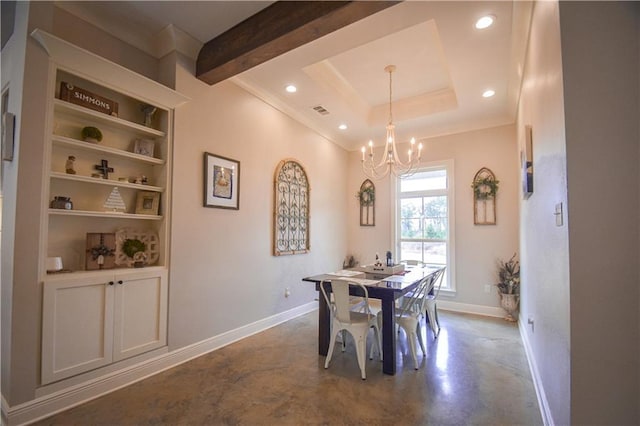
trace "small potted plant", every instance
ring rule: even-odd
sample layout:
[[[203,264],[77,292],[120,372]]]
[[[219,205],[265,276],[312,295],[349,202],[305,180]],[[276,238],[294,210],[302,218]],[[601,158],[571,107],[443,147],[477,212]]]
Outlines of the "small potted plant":
[[[519,262],[516,258],[516,253],[507,261],[498,260],[497,264],[498,276],[499,281],[496,285],[500,295],[502,308],[507,311],[506,319],[510,321],[516,321],[515,315],[518,309],[520,285],[520,269]]]
[[[125,255],[132,259],[133,266],[137,268],[143,267],[145,263],[147,257],[145,252],[146,250],[146,246],[143,242],[138,239],[126,239],[122,245],[122,250]]]
[[[102,141],[103,137],[102,133],[101,132],[98,128],[89,126],[83,128],[81,133],[84,141],[95,143]]]

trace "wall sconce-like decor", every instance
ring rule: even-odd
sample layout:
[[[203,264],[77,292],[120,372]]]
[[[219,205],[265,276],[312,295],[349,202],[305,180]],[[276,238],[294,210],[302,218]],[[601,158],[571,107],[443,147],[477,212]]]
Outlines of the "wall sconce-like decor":
[[[310,187],[306,172],[302,166],[295,159],[285,159],[278,164],[274,177],[274,203],[273,252],[275,256],[306,253],[310,250],[309,235],[309,201]]]
[[[474,193],[474,225],[496,225],[496,197],[499,183],[494,174],[490,169],[483,167],[475,174],[471,187]]]
[[[367,179],[361,184],[359,191],[355,194],[359,201],[360,209],[360,226],[375,226],[375,186],[371,180]]]

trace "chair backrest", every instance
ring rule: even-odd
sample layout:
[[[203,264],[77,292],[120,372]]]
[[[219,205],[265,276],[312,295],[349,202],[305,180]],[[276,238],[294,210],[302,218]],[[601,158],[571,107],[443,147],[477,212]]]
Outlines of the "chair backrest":
[[[367,288],[362,284],[350,282],[344,280],[332,279],[330,283],[331,291],[333,294],[333,304],[327,294],[325,288],[326,282],[321,283],[320,287],[327,303],[332,308],[335,318],[342,323],[348,323],[352,320],[350,315],[351,307],[349,292],[349,285],[359,286],[362,290],[364,294],[364,305],[366,314],[370,312]]]
[[[433,299],[437,299],[438,296],[441,288],[446,267],[442,267],[442,268],[433,273],[433,287],[434,289],[432,297]]]
[[[432,277],[433,273],[424,277],[412,293],[411,297],[403,297],[397,314],[401,316],[408,314],[412,314],[414,315],[420,313],[424,308],[426,297],[431,290],[433,282]]]

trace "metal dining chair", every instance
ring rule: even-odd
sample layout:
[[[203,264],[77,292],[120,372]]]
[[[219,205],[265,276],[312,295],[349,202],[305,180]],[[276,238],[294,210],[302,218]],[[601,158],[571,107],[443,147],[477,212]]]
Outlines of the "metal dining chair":
[[[438,337],[440,330],[437,308],[437,300],[442,284],[446,267],[443,267],[435,273],[433,290],[432,294],[428,294],[426,298],[424,310],[426,313],[429,324],[434,334],[434,339]]]
[[[366,342],[369,329],[374,327],[375,341],[379,354],[382,354],[380,333],[376,315],[372,314],[369,308],[369,301],[367,288],[361,284],[333,278],[330,283],[325,282],[321,283],[320,287],[326,302],[330,309],[332,318],[330,343],[325,363],[325,369],[329,367],[338,335],[345,331],[351,334],[355,343],[357,359],[362,379],[366,379],[365,365],[366,359]],[[351,309],[349,290],[349,285],[359,286],[363,293],[363,311],[355,311]],[[330,286],[333,298],[329,297],[324,286]],[[346,343],[343,336],[343,352]]]

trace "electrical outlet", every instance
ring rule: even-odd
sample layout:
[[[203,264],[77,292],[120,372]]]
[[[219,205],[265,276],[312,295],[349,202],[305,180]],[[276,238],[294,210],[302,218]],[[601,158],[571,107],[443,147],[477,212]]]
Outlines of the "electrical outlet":
[[[484,287],[484,292],[486,293],[490,293],[491,291],[491,285],[487,284]]]

